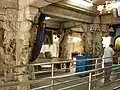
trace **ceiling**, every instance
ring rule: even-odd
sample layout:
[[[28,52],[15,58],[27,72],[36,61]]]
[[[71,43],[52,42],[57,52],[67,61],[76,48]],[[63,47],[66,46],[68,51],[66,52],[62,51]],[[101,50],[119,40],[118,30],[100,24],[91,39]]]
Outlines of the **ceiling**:
[[[112,0],[92,0],[94,4],[98,5],[105,4],[105,1],[114,1]]]

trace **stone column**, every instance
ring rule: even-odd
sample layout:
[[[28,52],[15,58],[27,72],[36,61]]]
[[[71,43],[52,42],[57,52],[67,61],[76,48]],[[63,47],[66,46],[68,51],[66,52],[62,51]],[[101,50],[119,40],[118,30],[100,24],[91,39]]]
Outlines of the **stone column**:
[[[85,32],[85,38],[86,36],[85,43],[85,51],[88,52],[89,55],[93,57],[101,57],[102,55],[101,56],[102,52],[102,32],[100,24],[100,20],[99,17],[96,17],[95,19],[94,17],[93,24],[87,24],[86,28],[87,26],[87,28]]]
[[[60,36],[59,49],[59,57],[62,58],[67,58],[67,42],[68,36],[70,32],[70,30],[63,30],[61,36]]]
[[[93,41],[92,38],[93,40],[92,33],[93,32],[90,32],[89,28],[90,30],[90,26],[91,25],[87,24],[84,26],[86,27],[85,30],[85,53],[92,57],[93,53]],[[88,37],[89,37],[89,38],[88,39]]]
[[[34,19],[35,21],[35,16],[37,15],[38,11],[38,9],[33,7],[26,7],[19,10],[19,12],[18,23],[19,21],[19,28],[17,32],[16,43],[16,65],[20,65],[27,64],[29,63],[29,59],[31,54],[31,50],[32,48],[30,43],[31,41],[31,37],[33,37],[35,33],[31,33],[33,32],[32,30],[36,30],[33,28],[35,28],[33,24],[34,21],[35,23]],[[30,76],[27,75],[22,75],[18,77],[19,82],[20,81],[24,81],[24,82],[28,81],[28,77]],[[18,73],[21,73],[19,74],[24,73],[24,74],[29,72],[26,71],[28,71],[27,68],[18,68]],[[18,89],[19,90],[29,90],[29,85],[26,84],[26,85],[19,86]],[[37,31],[33,31],[35,32]]]
[[[4,83],[15,80],[12,76],[12,75],[14,71],[14,70],[8,68],[6,71],[5,68],[7,66],[9,66],[7,67],[12,66],[16,64],[16,53],[15,55],[16,51],[16,32],[18,29],[18,20],[17,22],[18,16],[18,0],[0,0],[0,42],[1,40],[0,47],[0,70],[1,68],[0,72],[1,70],[0,74],[3,75],[4,75],[7,77],[3,79],[5,80],[1,80],[5,82],[2,83]],[[8,88],[5,89],[7,90],[16,90],[16,86],[15,88],[8,87]]]
[[[68,55],[67,45],[68,43],[67,44],[68,36],[70,34],[71,30],[67,29],[69,30],[62,30],[62,33],[59,40],[60,40],[59,43],[59,58],[65,58],[67,61]],[[66,68],[70,68],[70,63],[64,63],[66,64]],[[59,63],[58,65],[56,65],[59,70],[61,68]],[[67,69],[64,71],[68,72],[71,70]]]

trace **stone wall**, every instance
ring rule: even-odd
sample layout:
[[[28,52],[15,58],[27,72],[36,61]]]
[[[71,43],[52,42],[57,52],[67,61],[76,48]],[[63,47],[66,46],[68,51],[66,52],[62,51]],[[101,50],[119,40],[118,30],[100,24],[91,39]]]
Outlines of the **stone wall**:
[[[27,64],[29,59],[29,55],[31,54],[32,43],[34,42],[33,38],[35,37],[33,33],[34,33],[37,27],[37,25],[34,25],[33,22],[36,22],[35,19],[37,20],[37,17],[39,17],[38,10],[37,8],[29,7],[30,6],[19,8],[20,4],[18,0],[0,0],[0,41],[1,39],[0,46],[0,58],[1,56],[0,63],[0,75],[2,75],[2,77],[5,73],[3,69],[3,67],[5,68],[7,66],[12,66],[16,65]],[[26,73],[26,68],[22,69],[19,68],[13,71],[12,72],[12,73],[16,72],[21,74],[22,73]],[[20,81],[24,80],[27,80],[27,77],[25,76],[21,76],[16,79]],[[18,87],[19,90],[24,90],[24,88]],[[6,73],[10,73],[11,71],[7,70]],[[5,79],[8,80],[14,79],[12,78],[10,79]],[[13,88],[11,89],[13,90]],[[27,90],[26,88],[25,90]]]
[[[16,55],[15,57],[16,53],[16,32],[18,29],[18,20],[17,22],[18,16],[18,0],[0,0],[0,41],[1,39],[0,48],[1,48],[0,51],[1,52],[0,57],[2,57],[1,59],[2,63],[1,61],[0,64],[3,63],[5,64],[0,65],[0,68],[4,66],[4,67],[7,66],[12,66],[16,64]],[[2,73],[3,76],[3,74],[1,71],[0,74]]]

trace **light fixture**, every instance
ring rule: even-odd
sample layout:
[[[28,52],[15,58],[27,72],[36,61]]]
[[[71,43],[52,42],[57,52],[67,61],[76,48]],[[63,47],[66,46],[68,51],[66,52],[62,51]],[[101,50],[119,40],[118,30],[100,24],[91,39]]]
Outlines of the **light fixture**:
[[[110,45],[111,41],[111,37],[109,36],[105,37],[102,37],[103,41],[102,40],[103,47],[108,47]]]
[[[45,20],[47,20],[51,19],[51,17],[45,17]]]
[[[120,2],[116,1],[106,1],[104,5],[101,5],[97,6],[97,10],[100,11],[100,15],[101,14],[105,12],[110,13],[112,9],[114,9],[120,7]]]
[[[93,5],[93,3],[89,0],[70,0],[72,4],[73,3],[77,5],[83,4],[84,5],[88,7],[92,7]]]

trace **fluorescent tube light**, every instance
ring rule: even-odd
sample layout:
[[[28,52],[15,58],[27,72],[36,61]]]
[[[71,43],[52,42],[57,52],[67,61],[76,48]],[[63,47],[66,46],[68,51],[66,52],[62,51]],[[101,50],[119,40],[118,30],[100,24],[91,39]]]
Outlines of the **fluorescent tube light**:
[[[77,4],[77,5],[82,4],[88,7],[92,7],[93,5],[93,3],[89,0],[70,0],[71,2]]]

